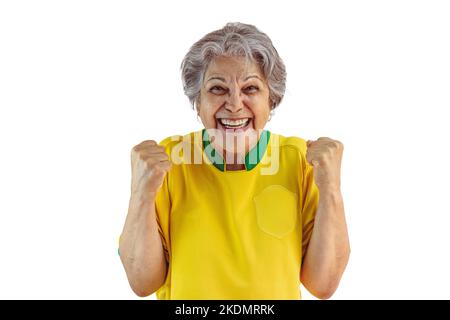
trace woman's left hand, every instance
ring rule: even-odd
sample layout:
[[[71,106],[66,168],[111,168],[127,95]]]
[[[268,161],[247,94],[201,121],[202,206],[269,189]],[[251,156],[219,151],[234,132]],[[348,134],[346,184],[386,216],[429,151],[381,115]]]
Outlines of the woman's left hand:
[[[326,137],[321,137],[317,140],[307,140],[307,148],[306,159],[313,167],[315,181],[318,189],[323,191],[329,189],[340,190],[340,176],[342,155],[344,146],[342,142]]]

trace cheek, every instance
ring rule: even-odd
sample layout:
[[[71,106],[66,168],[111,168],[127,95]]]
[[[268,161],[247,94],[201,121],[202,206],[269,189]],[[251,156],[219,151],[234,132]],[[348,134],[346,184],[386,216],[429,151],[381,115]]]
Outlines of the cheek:
[[[217,98],[209,98],[201,100],[199,107],[199,115],[206,129],[207,128],[215,128],[216,126],[216,121],[215,116],[216,112],[220,109],[220,107],[223,103]]]
[[[268,101],[263,100],[253,105],[252,111],[255,117],[254,120],[254,125],[255,129],[263,129],[269,118],[270,112],[270,108],[269,103],[266,102]]]
[[[213,115],[214,114],[210,112],[203,106],[201,106],[200,109],[199,115],[202,122],[206,129],[207,128],[215,127],[215,120]]]
[[[269,117],[269,113],[263,112],[264,113],[259,112],[261,113],[255,114],[255,124],[254,122],[255,129],[262,129],[264,128],[266,123],[267,123]]]

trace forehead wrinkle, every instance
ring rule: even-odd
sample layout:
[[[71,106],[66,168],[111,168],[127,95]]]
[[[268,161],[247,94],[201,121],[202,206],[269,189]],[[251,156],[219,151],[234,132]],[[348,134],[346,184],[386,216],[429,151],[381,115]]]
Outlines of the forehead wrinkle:
[[[239,80],[239,76],[238,76],[235,77],[237,83],[241,78],[243,82],[244,82],[252,78],[257,79],[262,82],[264,82],[263,81],[260,76],[259,76],[256,74],[250,74],[245,77],[245,79],[242,75]],[[227,81],[224,77],[216,75],[214,75],[210,77],[206,82],[208,82],[212,80],[218,80],[222,82],[227,83]]]
[[[218,80],[224,82],[226,82],[225,78],[217,76],[213,76],[209,78],[206,82],[213,80]]]
[[[230,73],[232,78],[245,81],[253,77],[254,77],[262,81],[261,74],[260,66],[254,62],[246,60],[241,60],[241,58],[218,57],[211,62],[207,70],[208,78],[207,82],[211,78],[215,76],[228,80]]]

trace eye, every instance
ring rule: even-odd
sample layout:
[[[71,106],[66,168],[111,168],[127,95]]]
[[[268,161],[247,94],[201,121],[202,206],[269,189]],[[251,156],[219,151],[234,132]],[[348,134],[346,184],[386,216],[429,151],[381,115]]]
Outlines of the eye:
[[[214,86],[212,87],[208,90],[208,91],[214,94],[224,94],[226,91],[227,90],[219,86]]]
[[[252,85],[247,87],[243,90],[247,93],[253,93],[258,91],[260,89],[256,86]]]

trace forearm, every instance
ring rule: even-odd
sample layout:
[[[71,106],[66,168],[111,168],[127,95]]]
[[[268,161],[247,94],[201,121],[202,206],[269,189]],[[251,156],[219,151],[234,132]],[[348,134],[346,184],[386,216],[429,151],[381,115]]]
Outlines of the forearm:
[[[133,290],[138,296],[146,296],[154,292],[163,284],[165,277],[167,268],[161,239],[158,230],[155,208],[155,196],[151,195],[146,197],[133,193],[130,198],[128,214],[122,234],[119,246],[121,260],[124,266],[128,279]]]
[[[337,287],[348,262],[350,251],[350,247],[345,217],[344,206],[342,196],[340,190],[326,190],[319,192],[319,202],[314,224],[313,230],[305,258],[302,264],[301,275],[301,280],[305,287],[316,296],[323,298],[328,298],[333,294]]]

